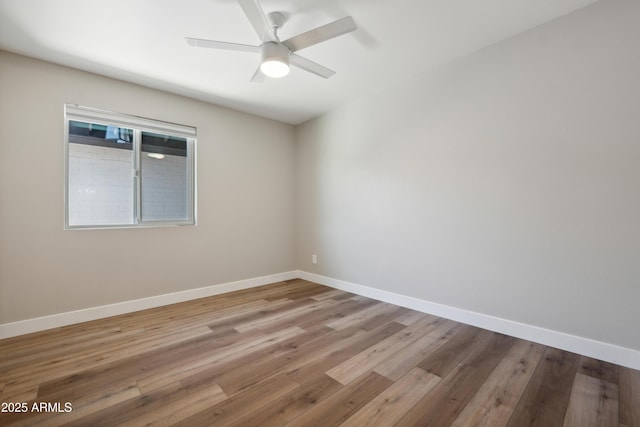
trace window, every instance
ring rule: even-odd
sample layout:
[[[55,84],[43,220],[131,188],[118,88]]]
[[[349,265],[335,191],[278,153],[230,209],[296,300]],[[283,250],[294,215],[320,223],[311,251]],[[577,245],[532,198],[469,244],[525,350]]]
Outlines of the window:
[[[169,123],[71,105],[65,105],[66,151],[66,228],[89,228],[174,225],[195,225],[195,128]]]

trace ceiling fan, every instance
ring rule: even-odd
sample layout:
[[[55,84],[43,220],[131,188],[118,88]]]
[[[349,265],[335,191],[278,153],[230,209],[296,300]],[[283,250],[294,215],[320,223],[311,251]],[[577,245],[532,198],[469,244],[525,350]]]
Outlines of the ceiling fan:
[[[278,38],[278,31],[286,21],[286,16],[279,12],[272,12],[266,15],[257,0],[237,0],[261,41],[259,46],[250,45],[187,37],[185,38],[189,46],[261,53],[261,63],[251,80],[253,82],[262,82],[266,76],[276,78],[283,77],[288,74],[291,65],[324,78],[332,77],[336,72],[301,56],[295,52],[305,48],[348,33],[357,29],[354,20],[349,16],[345,17],[282,41]]]

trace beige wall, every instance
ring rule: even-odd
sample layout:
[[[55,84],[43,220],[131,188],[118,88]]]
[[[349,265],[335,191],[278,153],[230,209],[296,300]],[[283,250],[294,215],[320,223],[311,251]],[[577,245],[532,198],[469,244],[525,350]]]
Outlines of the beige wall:
[[[294,242],[294,130],[291,126],[185,98],[0,51],[0,324],[4,323],[288,271],[295,269]],[[64,193],[63,103],[72,103],[195,126],[198,130],[197,155],[198,225],[194,227],[63,231]]]
[[[297,127],[297,268],[313,273],[634,349],[640,349],[640,151],[640,2],[611,0],[601,2],[411,80],[400,82]],[[311,264],[311,254],[318,254],[318,265]]]

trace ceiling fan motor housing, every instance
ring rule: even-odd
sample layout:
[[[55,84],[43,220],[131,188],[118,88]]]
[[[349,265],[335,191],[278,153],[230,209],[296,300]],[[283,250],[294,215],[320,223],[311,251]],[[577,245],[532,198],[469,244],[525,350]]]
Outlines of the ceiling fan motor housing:
[[[269,41],[262,44],[261,49],[261,69],[267,76],[283,76],[289,73],[289,61],[290,49],[285,45],[278,42]]]

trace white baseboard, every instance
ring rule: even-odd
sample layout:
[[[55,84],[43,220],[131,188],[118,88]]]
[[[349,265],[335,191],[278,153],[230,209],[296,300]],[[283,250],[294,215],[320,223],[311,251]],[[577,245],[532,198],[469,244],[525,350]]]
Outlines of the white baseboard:
[[[445,305],[390,292],[303,271],[298,271],[298,277],[306,280],[367,297],[467,324],[549,346],[635,369],[640,371],[640,351],[565,333],[539,327]]]
[[[298,271],[292,271],[237,281],[156,296],[73,311],[3,324],[0,324],[0,339],[21,335],[69,325],[128,313],[220,294],[264,285],[298,278]]]
[[[142,310],[269,284],[299,278],[371,298],[501,333],[602,360],[631,368],[640,370],[640,351],[569,334],[428,301],[328,277],[302,271],[291,271],[282,273],[156,296],[25,320],[0,325],[0,339],[16,336]]]

